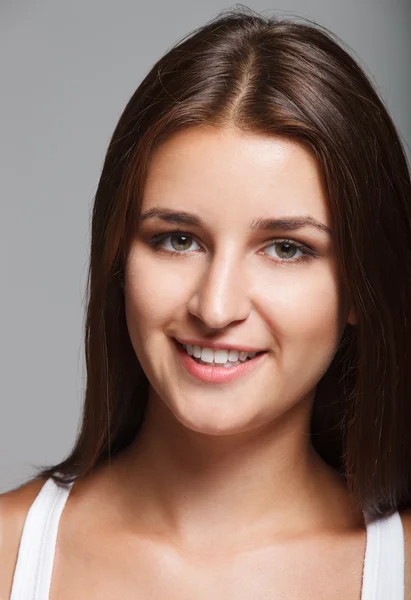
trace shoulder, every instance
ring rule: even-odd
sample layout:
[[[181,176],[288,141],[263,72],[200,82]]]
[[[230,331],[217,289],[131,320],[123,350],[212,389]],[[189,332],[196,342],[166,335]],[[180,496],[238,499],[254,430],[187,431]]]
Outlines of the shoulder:
[[[36,478],[12,490],[0,495],[0,598],[10,598],[12,583],[18,552],[21,537],[27,513],[30,507],[46,480],[43,478]]]
[[[405,559],[405,600],[411,600],[411,508],[409,508],[399,512],[402,521],[404,533]]]

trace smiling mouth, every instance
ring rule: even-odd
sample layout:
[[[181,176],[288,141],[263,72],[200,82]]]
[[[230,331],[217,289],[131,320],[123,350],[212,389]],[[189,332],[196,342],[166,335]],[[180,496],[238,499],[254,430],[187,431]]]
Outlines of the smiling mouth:
[[[266,351],[260,351],[256,353],[254,357],[247,357],[246,360],[238,360],[234,362],[228,361],[225,363],[216,363],[212,362],[212,363],[204,361],[200,358],[195,357],[187,352],[183,345],[174,338],[174,342],[175,341],[180,351],[184,353],[192,359],[197,363],[203,365],[211,367],[222,368],[226,368],[231,366],[235,366],[243,364],[262,354],[266,353]]]

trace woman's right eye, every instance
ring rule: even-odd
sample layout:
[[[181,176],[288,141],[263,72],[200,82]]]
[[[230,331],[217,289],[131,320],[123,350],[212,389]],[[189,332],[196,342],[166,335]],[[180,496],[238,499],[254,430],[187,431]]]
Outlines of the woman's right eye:
[[[160,249],[166,252],[173,254],[182,254],[189,250],[193,240],[194,240],[193,236],[179,231],[171,232],[158,234],[152,237],[149,242],[151,246],[156,249]],[[170,244],[168,244],[168,248],[163,244],[166,239],[170,239]]]

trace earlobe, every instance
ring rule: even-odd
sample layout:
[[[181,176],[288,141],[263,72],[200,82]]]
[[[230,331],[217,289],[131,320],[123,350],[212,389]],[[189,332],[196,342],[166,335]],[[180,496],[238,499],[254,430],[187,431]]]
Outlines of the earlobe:
[[[348,314],[347,323],[354,326],[358,324],[358,320],[356,312],[353,306],[351,308]]]

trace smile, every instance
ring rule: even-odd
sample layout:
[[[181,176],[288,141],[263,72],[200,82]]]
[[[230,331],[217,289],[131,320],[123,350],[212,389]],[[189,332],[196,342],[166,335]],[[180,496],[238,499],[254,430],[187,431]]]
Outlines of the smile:
[[[203,381],[210,383],[227,383],[238,378],[249,374],[262,362],[264,362],[264,357],[268,352],[264,351],[257,353],[243,353],[242,359],[232,362],[221,363],[219,364],[204,361],[200,358],[189,354],[184,346],[175,340],[173,340],[177,349],[179,358],[185,367],[186,371],[197,379]],[[206,359],[211,357],[206,354]]]

